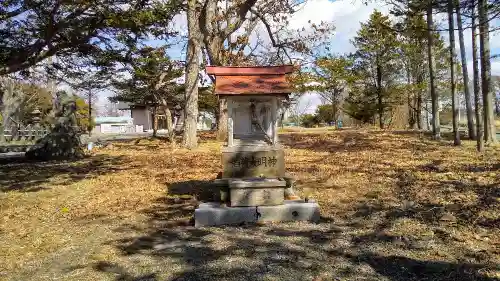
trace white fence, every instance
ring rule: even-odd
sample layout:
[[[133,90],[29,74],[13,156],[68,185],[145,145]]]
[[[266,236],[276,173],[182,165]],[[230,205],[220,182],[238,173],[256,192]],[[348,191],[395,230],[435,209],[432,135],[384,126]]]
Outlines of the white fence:
[[[0,142],[12,143],[13,142],[35,142],[46,135],[50,132],[50,127],[48,127],[37,125],[25,125],[27,126],[19,125],[15,125],[7,128],[0,126]]]
[[[92,132],[94,133],[103,134],[118,134],[137,133],[142,133],[143,131],[143,126],[141,125],[137,125],[107,124],[100,124],[95,127]]]

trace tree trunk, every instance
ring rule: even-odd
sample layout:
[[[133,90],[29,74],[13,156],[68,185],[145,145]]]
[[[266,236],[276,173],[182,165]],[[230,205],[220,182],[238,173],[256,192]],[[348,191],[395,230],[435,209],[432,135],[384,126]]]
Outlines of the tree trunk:
[[[188,39],[188,48],[186,58],[185,90],[185,105],[184,116],[185,114],[183,137],[183,146],[190,149],[197,147],[197,135],[198,99],[198,80],[200,67],[199,64],[199,55],[201,51],[200,32],[199,33],[198,20],[199,16],[196,10],[197,0],[188,0],[187,3]]]
[[[339,119],[338,112],[338,105],[336,100],[334,99],[333,99],[331,104],[332,108],[332,114],[333,114],[332,118],[334,123],[334,127],[337,128],[337,120]],[[330,125],[329,123],[328,125]]]
[[[408,125],[410,129],[416,129],[416,123],[414,106],[412,97],[410,92],[408,92],[408,99],[407,103],[408,113]]]
[[[467,121],[468,133],[469,139],[475,139],[476,137],[474,125],[473,111],[472,106],[472,102],[469,85],[469,81],[467,63],[466,51],[465,47],[463,30],[461,12],[459,0],[455,0],[456,15],[459,39],[461,57],[462,67],[462,71],[464,87],[465,100],[467,115]]]
[[[219,97],[219,110],[218,123],[217,140],[221,141],[225,141],[227,137],[228,116],[227,107],[227,101],[224,97]]]
[[[424,50],[420,49],[419,57],[421,63],[416,68],[416,74],[414,74],[416,78],[416,83],[418,86],[416,93],[417,97],[416,98],[416,116],[417,126],[419,130],[423,130],[424,128],[423,124],[424,118],[422,114],[423,108],[423,97],[424,91],[420,87],[423,83],[425,79],[425,74],[422,65],[425,65],[425,57],[421,54],[423,54]],[[419,37],[415,42],[416,45],[423,47],[425,43],[424,42],[423,38]],[[429,125],[426,125],[427,130]]]
[[[454,0],[448,0],[448,5],[447,3],[449,29],[450,45],[450,78],[452,102],[452,119],[453,125],[454,145],[459,145],[461,144],[459,128],[458,115],[459,110],[456,90],[455,65],[455,44],[454,21],[453,12]]]
[[[158,123],[158,122],[157,105],[154,105],[153,108],[153,137],[157,137]]]
[[[0,117],[3,122],[3,124],[0,124],[0,144],[5,143],[6,140],[5,135],[5,129],[8,129],[5,126],[6,122],[4,120],[6,119],[3,116],[3,114],[0,109]],[[2,98],[0,95],[0,99]]]
[[[408,128],[411,129],[415,129],[416,123],[414,119],[413,113],[414,113],[412,105],[412,102],[411,97],[409,92],[408,94],[407,106],[408,118],[407,120],[408,124]]]
[[[417,93],[417,113],[416,111],[417,127],[420,131],[421,130],[423,129],[422,122],[422,91],[420,88]]]
[[[423,101],[422,96],[423,92],[422,89],[419,88],[417,92],[416,111],[417,126],[419,130],[422,130],[423,129],[422,122],[422,105]],[[417,76],[417,85],[421,85],[424,79],[422,74],[420,72]]]
[[[413,93],[413,92],[414,91],[408,90],[407,97],[408,118],[408,124],[410,129],[415,129],[417,124],[415,123],[417,123],[415,115],[416,115],[415,108],[414,104],[415,100]],[[406,69],[407,81],[408,89],[411,89],[410,88],[412,84],[411,80],[411,76],[410,67],[408,66],[407,67]],[[407,61],[407,65],[410,63],[408,62]]]
[[[481,73],[481,86],[483,98],[484,122],[485,141],[488,143],[497,143],[496,134],[496,130],[494,122],[493,97],[491,87],[491,60],[490,55],[489,32],[488,6],[488,0],[479,0],[479,21],[480,51]]]
[[[378,105],[379,123],[380,129],[384,129],[383,114],[384,113],[382,95],[382,84],[381,86],[382,80],[382,70],[380,66],[381,65],[377,65],[377,93]]]
[[[16,115],[19,110],[21,104],[22,98],[21,100],[20,95],[16,95],[15,84],[14,86],[14,81],[8,78],[3,78],[5,79],[0,80],[0,88],[3,92],[1,96],[0,104],[2,104],[2,116],[3,128],[11,133],[13,127],[11,124],[12,122],[11,117]],[[6,141],[5,135],[3,130],[0,134],[0,141],[2,142]]]
[[[213,127],[214,129],[218,131],[219,121],[220,117],[219,110],[219,106],[217,106],[213,113],[215,118],[215,127]]]
[[[88,121],[87,130],[90,137],[91,135],[92,126],[91,128],[92,113],[92,96],[91,91],[88,91]]]
[[[476,23],[474,5],[471,10],[472,18],[471,17],[472,24],[472,50],[473,72],[473,86],[475,107],[476,125],[476,134],[477,150],[481,153],[484,149],[484,140],[483,127],[481,115],[481,102],[479,80],[479,71],[477,53],[477,46]]]
[[[280,115],[280,126],[282,130],[284,127],[284,117],[285,113],[284,110],[281,110]]]
[[[435,70],[434,72],[435,65],[435,61],[433,49],[434,43],[433,33],[432,31],[434,27],[433,24],[433,8],[432,10],[433,1],[429,0],[427,8],[427,51],[428,55],[429,75],[429,82],[431,98],[432,106],[432,124],[433,138],[437,140],[441,139],[440,131],[439,108],[439,97],[436,91],[435,86]]]
[[[175,138],[175,133],[174,126],[172,118],[172,114],[168,106],[168,102],[167,101],[164,97],[159,96],[159,98],[157,95],[156,99],[159,103],[160,104],[162,109],[163,109],[163,113],[165,117],[167,133],[167,138],[170,143],[174,144]],[[155,90],[159,89],[157,87]]]
[[[168,132],[168,138],[169,142],[173,144],[175,141],[175,134],[172,119],[172,115],[170,110],[167,105],[164,108],[164,112],[166,120],[166,128]]]
[[[427,100],[425,104],[426,120],[426,130],[429,131],[430,131],[431,127],[430,129],[429,111],[429,105]]]

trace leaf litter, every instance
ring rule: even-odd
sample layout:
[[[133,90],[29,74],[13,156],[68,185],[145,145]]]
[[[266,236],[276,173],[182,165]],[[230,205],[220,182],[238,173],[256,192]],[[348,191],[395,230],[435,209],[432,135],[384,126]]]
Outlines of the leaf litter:
[[[221,171],[220,143],[213,140],[213,135],[202,133],[200,148],[187,150],[156,140],[116,142],[76,162],[14,163],[1,165],[0,194],[0,280],[238,280],[242,279],[255,280],[495,280],[500,277],[500,148],[490,146],[484,154],[475,153],[473,142],[465,141],[463,147],[454,147],[448,141],[436,142],[420,138],[418,133],[400,133],[366,130],[284,132],[280,136],[285,148],[287,172],[297,178],[297,190],[300,195],[315,198],[321,206],[322,220],[319,224],[300,223],[277,223],[194,229],[192,222],[195,206],[211,193],[209,182]]]

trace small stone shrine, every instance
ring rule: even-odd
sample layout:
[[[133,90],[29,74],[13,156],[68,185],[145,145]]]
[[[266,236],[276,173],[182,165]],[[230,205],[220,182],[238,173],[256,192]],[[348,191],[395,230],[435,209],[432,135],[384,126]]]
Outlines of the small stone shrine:
[[[204,226],[272,221],[317,221],[319,217],[319,205],[311,199],[301,199],[293,193],[293,179],[285,175],[284,151],[278,140],[278,121],[282,108],[283,100],[287,100],[290,89],[285,76],[293,71],[293,65],[266,67],[223,67],[211,66],[207,67],[207,74],[216,76],[215,93],[227,101],[228,119],[228,132],[227,145],[223,147],[222,154],[223,169],[221,178],[216,180],[214,184],[220,188],[220,202],[202,203],[195,211],[195,226]]]

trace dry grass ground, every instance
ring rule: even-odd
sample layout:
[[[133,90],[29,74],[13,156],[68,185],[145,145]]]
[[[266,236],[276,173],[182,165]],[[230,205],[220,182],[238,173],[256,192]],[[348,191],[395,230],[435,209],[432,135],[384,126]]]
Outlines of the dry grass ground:
[[[24,163],[1,164],[0,172],[0,280],[326,280],[500,280],[500,147],[492,147],[483,155],[476,154],[472,141],[459,148],[451,146],[448,142],[434,142],[414,134],[347,130],[338,132],[286,133],[280,136],[286,147],[287,170],[298,178],[298,193],[318,199],[321,206],[323,220],[318,224],[294,223],[196,229],[190,225],[197,199],[207,199],[207,182],[215,178],[220,169],[220,145],[204,135],[200,147],[195,150],[173,149],[168,145],[155,141],[117,143],[94,152],[92,156],[78,162]]]

